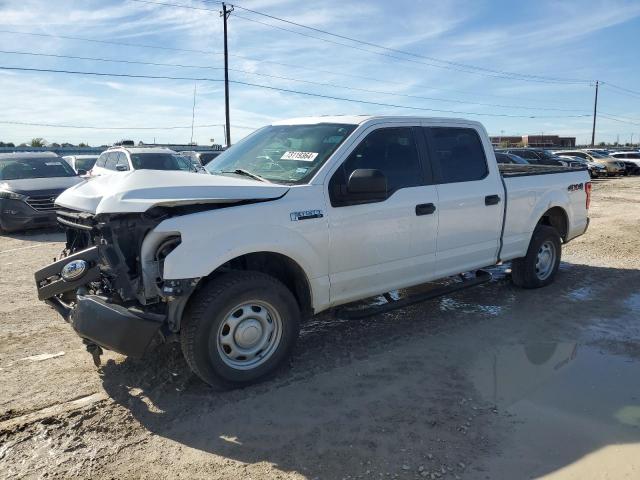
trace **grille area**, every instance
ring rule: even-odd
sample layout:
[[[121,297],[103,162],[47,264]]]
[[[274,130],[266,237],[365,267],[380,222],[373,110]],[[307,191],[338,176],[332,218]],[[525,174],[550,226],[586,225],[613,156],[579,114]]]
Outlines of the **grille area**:
[[[93,226],[94,226],[93,215],[89,213],[75,211],[68,209],[62,208],[56,210],[58,221],[63,225],[83,230],[92,230]]]
[[[54,203],[56,196],[54,195],[33,195],[35,196],[30,196],[26,199],[26,203],[36,210],[46,212],[53,211],[55,210]]]

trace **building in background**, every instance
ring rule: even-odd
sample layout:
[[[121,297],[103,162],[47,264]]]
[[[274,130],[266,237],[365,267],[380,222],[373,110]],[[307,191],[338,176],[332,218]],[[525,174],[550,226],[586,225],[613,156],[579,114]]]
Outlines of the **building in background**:
[[[562,148],[566,147],[571,148],[575,147],[576,143],[576,137],[563,137],[556,135],[551,135],[542,134],[538,135],[510,136],[491,136],[490,138],[493,145],[497,147],[508,147],[519,146],[545,148]]]

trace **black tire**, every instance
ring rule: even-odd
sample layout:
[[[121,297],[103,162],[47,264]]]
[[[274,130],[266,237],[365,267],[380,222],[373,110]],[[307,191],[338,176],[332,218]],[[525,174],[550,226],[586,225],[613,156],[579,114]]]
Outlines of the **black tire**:
[[[523,288],[530,289],[543,287],[553,282],[559,266],[561,257],[561,239],[557,230],[550,226],[542,225],[538,225],[534,231],[525,257],[519,258],[512,261],[512,282],[517,286]],[[549,268],[542,271],[538,269],[537,264],[543,248],[547,251],[553,249],[555,254],[549,264]]]
[[[277,370],[290,355],[299,334],[300,311],[293,294],[278,280],[266,274],[250,271],[237,271],[220,275],[195,293],[188,306],[183,317],[181,328],[181,344],[183,353],[191,369],[203,380],[212,386],[228,388],[245,386],[263,379]],[[279,317],[279,340],[276,346],[272,346],[268,358],[254,368],[239,369],[229,365],[229,357],[224,354],[224,346],[219,345],[225,322],[233,313],[237,306],[253,301],[262,302],[270,306]]]

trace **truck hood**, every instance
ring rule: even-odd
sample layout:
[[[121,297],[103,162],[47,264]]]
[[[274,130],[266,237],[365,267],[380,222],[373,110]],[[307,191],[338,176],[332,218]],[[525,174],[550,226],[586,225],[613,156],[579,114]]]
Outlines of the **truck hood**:
[[[156,206],[172,206],[211,203],[231,203],[247,200],[267,200],[282,197],[290,188],[286,186],[271,184],[251,179],[177,171],[135,170],[127,173],[108,175],[92,178],[63,192],[55,201],[58,206],[97,214],[110,213],[140,213]]]

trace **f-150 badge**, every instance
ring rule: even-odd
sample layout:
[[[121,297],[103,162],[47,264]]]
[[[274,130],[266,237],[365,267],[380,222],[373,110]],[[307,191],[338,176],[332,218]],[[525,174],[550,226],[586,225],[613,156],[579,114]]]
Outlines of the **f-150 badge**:
[[[321,218],[324,216],[322,210],[307,210],[305,211],[291,212],[290,217],[291,221],[297,221],[317,218]]]

